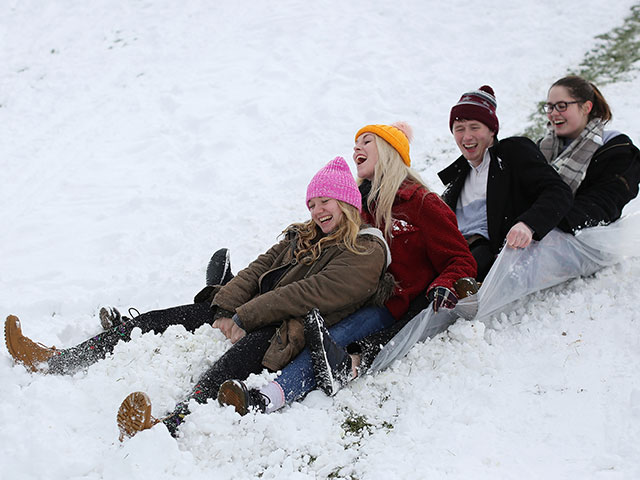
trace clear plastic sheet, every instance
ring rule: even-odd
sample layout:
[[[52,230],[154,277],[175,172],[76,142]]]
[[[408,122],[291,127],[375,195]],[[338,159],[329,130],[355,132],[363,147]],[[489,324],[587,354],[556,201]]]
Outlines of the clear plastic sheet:
[[[371,366],[371,371],[383,370],[395,360],[404,356],[415,343],[432,337],[445,330],[459,318],[482,321],[486,320],[497,314],[510,310],[527,295],[577,277],[590,275],[604,267],[620,262],[624,257],[640,255],[640,211],[636,211],[607,226],[600,226],[584,229],[574,236],[556,229],[547,234],[542,241],[533,243],[523,251],[505,247],[500,253],[477,294],[459,301],[455,309],[434,313],[430,306],[415,317],[382,349]]]

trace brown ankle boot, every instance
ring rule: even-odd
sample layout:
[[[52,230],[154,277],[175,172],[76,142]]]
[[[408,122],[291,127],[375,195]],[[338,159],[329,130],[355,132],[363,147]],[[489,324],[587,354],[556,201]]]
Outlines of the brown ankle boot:
[[[479,288],[479,284],[474,278],[470,277],[464,277],[459,279],[454,283],[454,287],[456,294],[459,299],[465,298],[472,295],[477,294]]]
[[[10,354],[16,362],[24,364],[26,368],[34,372],[43,371],[42,364],[46,362],[57,353],[55,347],[50,348],[38,343],[34,342],[22,334],[19,318],[13,315],[9,315],[6,319],[4,329],[6,346]]]
[[[129,438],[144,430],[149,429],[161,421],[151,416],[151,403],[149,397],[143,392],[134,392],[127,396],[122,403],[117,413],[117,423],[120,433],[119,439],[122,443],[125,437]]]

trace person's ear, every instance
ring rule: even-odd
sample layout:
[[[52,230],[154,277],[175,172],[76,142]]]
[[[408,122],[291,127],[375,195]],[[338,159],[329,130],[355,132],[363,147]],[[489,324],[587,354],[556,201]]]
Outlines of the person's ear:
[[[593,103],[590,101],[586,101],[585,103],[584,101],[582,108],[584,113],[587,115],[590,113],[593,107]]]

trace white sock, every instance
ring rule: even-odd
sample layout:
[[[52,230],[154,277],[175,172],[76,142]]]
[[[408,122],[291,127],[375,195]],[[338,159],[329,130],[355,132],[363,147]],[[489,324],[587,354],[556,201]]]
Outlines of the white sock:
[[[265,413],[271,413],[281,408],[285,405],[285,399],[284,392],[281,386],[275,381],[272,381],[267,384],[260,387],[260,392],[266,396],[269,400]]]

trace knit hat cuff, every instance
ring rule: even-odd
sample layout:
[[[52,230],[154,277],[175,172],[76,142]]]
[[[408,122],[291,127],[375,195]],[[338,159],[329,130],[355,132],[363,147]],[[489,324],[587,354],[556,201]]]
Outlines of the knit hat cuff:
[[[403,161],[407,166],[411,166],[409,140],[406,134],[402,130],[391,125],[367,125],[358,131],[355,136],[356,141],[363,133],[372,133],[377,135],[389,143],[400,155]]]

